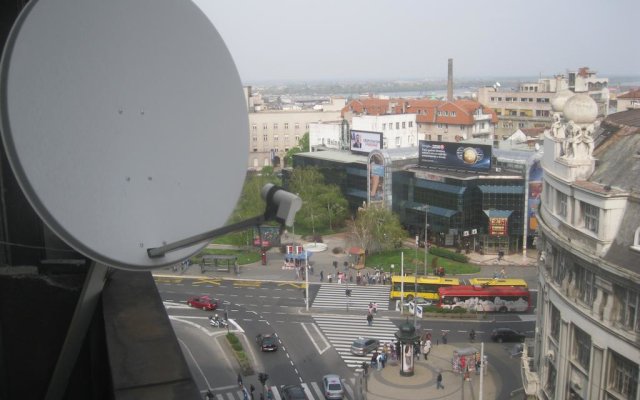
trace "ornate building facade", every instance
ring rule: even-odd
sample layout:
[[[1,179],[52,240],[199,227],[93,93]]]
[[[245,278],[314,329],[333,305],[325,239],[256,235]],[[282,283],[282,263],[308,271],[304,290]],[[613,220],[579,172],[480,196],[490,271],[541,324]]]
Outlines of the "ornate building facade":
[[[538,212],[539,292],[537,307],[538,318],[533,353],[523,355],[523,383],[527,398],[546,399],[640,399],[638,384],[640,377],[640,236],[640,109],[610,115],[600,123],[596,122],[599,107],[588,94],[566,94],[553,99],[553,126],[545,133],[542,165],[544,172],[542,199]]]

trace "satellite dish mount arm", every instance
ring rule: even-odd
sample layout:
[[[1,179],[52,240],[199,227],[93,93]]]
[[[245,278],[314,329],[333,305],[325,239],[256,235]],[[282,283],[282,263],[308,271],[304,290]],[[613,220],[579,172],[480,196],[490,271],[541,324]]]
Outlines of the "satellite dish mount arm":
[[[225,234],[245,229],[254,226],[258,226],[267,221],[274,220],[282,226],[292,226],[297,212],[301,207],[302,201],[298,196],[288,192],[278,186],[271,184],[266,184],[261,191],[261,196],[266,202],[265,212],[261,215],[257,216],[229,225],[209,231],[184,239],[158,247],[147,249],[147,253],[150,258],[157,258],[162,257],[168,252],[191,246],[191,245],[216,238]]]

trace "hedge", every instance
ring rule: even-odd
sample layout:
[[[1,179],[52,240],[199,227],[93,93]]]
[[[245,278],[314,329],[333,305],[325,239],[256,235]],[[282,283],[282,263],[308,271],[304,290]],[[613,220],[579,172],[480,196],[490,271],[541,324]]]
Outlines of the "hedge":
[[[429,249],[429,253],[438,256],[456,261],[463,263],[469,263],[469,257],[463,254],[452,251],[439,247],[431,246]]]

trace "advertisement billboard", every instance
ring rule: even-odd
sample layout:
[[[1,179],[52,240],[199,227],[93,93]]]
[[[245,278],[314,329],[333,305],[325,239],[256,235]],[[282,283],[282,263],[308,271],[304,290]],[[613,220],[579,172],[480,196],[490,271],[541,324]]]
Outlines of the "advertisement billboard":
[[[528,221],[529,225],[528,230],[528,235],[534,235],[538,227],[538,222],[535,216],[535,212],[540,203],[540,198],[543,186],[542,181],[543,170],[538,159],[531,165],[529,172],[529,187],[528,210]]]
[[[508,232],[507,233],[508,218],[503,218],[494,217],[489,219],[489,235],[494,236],[507,236]]]
[[[488,172],[491,166],[491,154],[492,147],[489,145],[484,145],[465,143],[444,142],[432,141],[420,141],[419,148],[419,165],[427,167],[431,166],[446,167],[481,172]]]
[[[351,130],[351,136],[350,147],[351,151],[355,152],[368,153],[373,150],[380,150],[382,147],[382,132],[375,132],[355,130]]]
[[[369,161],[369,202],[382,201],[384,197],[384,176],[385,170],[384,161],[382,155],[377,153],[370,156]]]

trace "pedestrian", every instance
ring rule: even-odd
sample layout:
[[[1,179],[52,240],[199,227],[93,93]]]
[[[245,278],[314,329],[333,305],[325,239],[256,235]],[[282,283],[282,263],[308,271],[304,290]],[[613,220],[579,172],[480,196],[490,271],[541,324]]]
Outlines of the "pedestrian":
[[[442,343],[446,345],[447,343],[447,332],[443,330],[442,331],[441,337],[442,339]]]
[[[208,389],[205,395],[205,399],[210,400],[211,400],[215,397],[211,391],[212,390]]]
[[[260,393],[259,400],[264,400],[264,396],[263,393]]]
[[[384,366],[382,353],[379,353],[376,359],[377,365],[377,370],[380,370],[385,367]]]
[[[382,365],[382,368],[385,368],[385,366],[387,359],[387,353],[383,351],[380,356],[380,361]]]
[[[240,373],[238,373],[237,378],[237,382],[239,387],[242,387],[243,386],[243,382],[242,377]]]
[[[442,383],[442,375],[440,371],[438,372],[437,381],[437,389],[443,389],[444,391],[444,387]]]
[[[252,400],[254,399],[254,394],[255,388],[253,384],[250,384],[250,396]]]
[[[500,278],[504,278],[502,279],[506,278],[506,273],[504,268],[503,266],[500,272]]]
[[[427,360],[428,360],[428,355],[430,351],[431,347],[431,340],[429,339],[428,338],[425,342],[423,349],[424,359]]]
[[[373,320],[373,316],[371,312],[370,311],[367,315],[366,320],[367,318],[367,322],[369,326],[372,326]]]
[[[323,275],[324,277],[323,272],[321,269],[320,274],[320,282],[324,281],[323,280]]]

